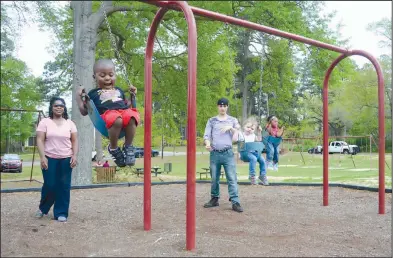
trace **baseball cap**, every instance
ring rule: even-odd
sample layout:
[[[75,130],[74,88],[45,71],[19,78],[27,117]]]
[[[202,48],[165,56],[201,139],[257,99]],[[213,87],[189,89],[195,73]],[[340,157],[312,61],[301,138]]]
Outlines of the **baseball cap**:
[[[228,99],[224,98],[220,98],[217,102],[217,105],[227,105],[227,107],[229,103]]]

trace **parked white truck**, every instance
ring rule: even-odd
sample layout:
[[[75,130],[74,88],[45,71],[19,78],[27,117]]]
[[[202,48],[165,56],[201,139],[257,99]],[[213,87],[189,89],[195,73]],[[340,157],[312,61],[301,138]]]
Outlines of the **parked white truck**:
[[[358,146],[356,145],[350,145],[343,141],[334,141],[330,142],[328,147],[329,153],[329,154],[340,153],[347,154],[351,154],[356,155],[360,150]],[[323,153],[323,149],[321,145],[321,153]]]

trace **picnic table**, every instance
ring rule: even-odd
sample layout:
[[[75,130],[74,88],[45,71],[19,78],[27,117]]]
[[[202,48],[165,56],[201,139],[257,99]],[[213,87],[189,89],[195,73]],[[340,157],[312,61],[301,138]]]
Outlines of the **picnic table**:
[[[151,172],[155,174],[156,177],[158,175],[156,174],[161,174],[161,171],[157,171],[161,169],[160,167],[153,167],[151,170]],[[135,169],[134,173],[137,174],[138,178],[140,174],[144,174],[144,168],[135,168]]]
[[[155,175],[157,178],[157,174],[161,174],[161,171],[157,171],[161,169],[162,168],[158,167],[154,166],[156,167],[152,167],[152,172],[156,174]]]
[[[201,168],[206,171],[202,172],[198,172],[200,175],[200,180],[202,179],[202,175],[205,175],[207,180],[208,176],[209,173],[211,178],[212,175],[211,174],[210,168]],[[222,171],[219,173],[221,174],[221,178],[224,178],[224,172]]]
[[[139,174],[144,174],[144,168],[136,168],[136,171],[133,173],[137,174],[138,178],[139,176]]]

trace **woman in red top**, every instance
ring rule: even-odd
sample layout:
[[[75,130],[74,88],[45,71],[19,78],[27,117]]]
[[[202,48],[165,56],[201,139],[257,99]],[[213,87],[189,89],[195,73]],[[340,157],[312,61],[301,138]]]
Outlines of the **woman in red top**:
[[[278,118],[272,115],[267,118],[267,122],[268,122],[265,127],[266,130],[269,134],[267,141],[266,148],[266,158],[267,168],[269,169],[273,169],[274,171],[278,171],[279,150],[279,146],[284,130],[284,126],[280,128],[279,129],[278,122]],[[275,138],[276,139],[271,139],[271,138]]]
[[[103,167],[110,167],[109,162],[108,164],[108,160],[107,159],[103,165]]]

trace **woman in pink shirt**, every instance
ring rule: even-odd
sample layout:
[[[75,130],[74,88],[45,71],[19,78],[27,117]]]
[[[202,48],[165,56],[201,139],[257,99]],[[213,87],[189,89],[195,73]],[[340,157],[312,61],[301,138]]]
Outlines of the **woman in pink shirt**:
[[[67,221],[70,201],[71,179],[72,169],[77,165],[77,153],[78,149],[77,134],[77,130],[75,125],[68,117],[65,101],[61,98],[55,97],[51,99],[49,109],[49,117],[41,120],[36,129],[37,135],[37,145],[39,152],[44,182],[42,187],[40,204],[36,216],[40,218],[48,214],[50,208],[54,205],[53,213],[55,219],[61,222]]]

